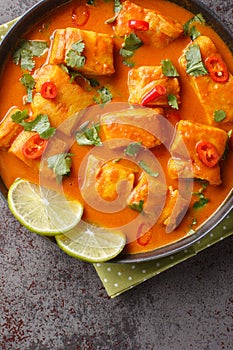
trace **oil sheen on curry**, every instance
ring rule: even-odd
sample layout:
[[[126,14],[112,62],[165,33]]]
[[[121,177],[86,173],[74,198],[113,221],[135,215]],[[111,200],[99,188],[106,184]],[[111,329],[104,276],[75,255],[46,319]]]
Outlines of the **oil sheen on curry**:
[[[193,14],[171,2],[163,1],[96,1],[73,1],[57,10],[41,21],[17,43],[1,78],[0,97],[0,170],[3,181],[8,188],[16,178],[23,178],[64,192],[67,197],[78,199],[84,206],[83,220],[104,227],[121,229],[127,236],[125,252],[130,254],[148,251],[170,244],[192,234],[218,207],[232,189],[233,180],[232,173],[233,157],[232,146],[233,112],[233,99],[232,54],[216,33],[206,23],[201,13]]]

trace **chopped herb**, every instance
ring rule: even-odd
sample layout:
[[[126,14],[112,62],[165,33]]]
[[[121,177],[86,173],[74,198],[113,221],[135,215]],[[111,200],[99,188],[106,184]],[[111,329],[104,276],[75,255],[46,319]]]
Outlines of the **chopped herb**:
[[[104,104],[111,101],[113,96],[112,95],[112,94],[107,87],[104,86],[102,87],[101,88],[97,90],[98,96],[99,97],[94,97],[94,101],[98,104]]]
[[[143,42],[138,38],[136,34],[132,33],[129,34],[129,35],[124,38],[124,42],[122,47],[119,52],[119,53],[123,58],[127,58],[124,60],[123,59],[123,64],[129,67],[133,67],[135,64],[135,63],[127,59],[128,58],[132,57],[137,49],[141,47],[143,44]]]
[[[18,124],[19,124],[23,121],[29,117],[28,112],[28,111],[29,110],[25,109],[22,111],[18,111],[14,113],[11,117],[12,121]]]
[[[220,122],[226,118],[226,112],[223,110],[216,110],[214,113],[214,121],[216,122]]]
[[[203,195],[205,194],[200,194],[199,198],[200,199],[193,204],[193,208],[197,209],[200,208],[204,207],[209,201],[210,200]]]
[[[162,67],[162,71],[165,76],[170,77],[179,77],[179,73],[177,71],[175,67],[169,59],[166,59],[161,61]]]
[[[24,130],[29,131],[33,131],[38,132],[41,138],[47,139],[52,136],[54,135],[56,129],[50,126],[50,122],[47,115],[43,114],[39,114],[34,120],[26,122],[27,121],[23,121],[28,118],[28,110],[21,111],[23,112],[18,111],[12,115],[12,119],[14,122],[23,126]]]
[[[20,81],[22,85],[24,85],[27,91],[27,103],[33,102],[32,101],[32,91],[35,85],[35,81],[31,74],[27,73],[26,73],[21,77]]]
[[[76,78],[80,78],[82,79],[92,87],[96,87],[100,85],[99,81],[95,78],[88,78],[86,77],[81,73],[75,70],[71,69],[65,65],[64,64],[60,64],[61,67],[71,78],[70,82],[72,83]]]
[[[139,203],[133,203],[130,205],[128,206],[133,210],[134,210],[138,212],[142,212],[143,210],[144,200],[140,200]]]
[[[208,74],[208,72],[202,60],[200,49],[198,44],[191,44],[187,50],[186,49],[185,55],[187,63],[186,70],[187,73],[192,76],[202,76]]]
[[[169,94],[168,97],[168,102],[169,106],[171,106],[173,108],[178,110],[179,108],[177,98],[175,95],[171,94]]]
[[[102,142],[99,136],[99,132],[100,128],[99,124],[94,124],[89,128],[87,128],[89,121],[87,121],[80,126],[79,131],[77,131],[76,136],[76,140],[79,145],[90,145],[101,146],[102,144]]]
[[[122,4],[121,4],[120,0],[114,0],[114,11],[115,15],[114,16],[110,18],[105,21],[105,24],[110,24],[114,22],[115,22],[116,19],[118,15],[122,8]],[[110,0],[104,0],[107,2]]]
[[[95,4],[95,0],[88,0],[87,3],[89,5],[94,6]]]
[[[130,143],[126,148],[124,152],[126,155],[134,157],[136,156],[141,147],[141,143],[137,142],[132,142],[134,143]]]
[[[126,48],[121,48],[119,52],[121,56],[125,58],[132,57],[134,55],[134,51],[125,49]]]
[[[153,172],[151,168],[142,160],[143,161],[139,161],[138,163],[146,173],[147,173],[153,177],[158,177],[159,173],[157,172]]]
[[[66,56],[66,61],[67,65],[73,68],[77,68],[78,69],[83,67],[85,63],[86,59],[84,55],[83,57],[81,54],[83,51],[85,47],[85,45],[83,42],[81,38],[80,40],[79,40],[73,44],[72,43],[72,47],[68,52]]]
[[[143,44],[143,42],[138,38],[136,34],[132,33],[129,34],[129,35],[125,37],[124,41],[123,48],[127,50],[134,51],[141,47]]]
[[[189,35],[192,41],[194,40],[202,34],[197,30],[195,26],[192,26],[189,31]]]
[[[209,201],[209,199],[205,197],[204,193],[203,193],[208,186],[209,183],[205,181],[201,180],[200,181],[202,185],[201,189],[197,192],[193,192],[193,196],[194,195],[200,198],[199,199],[199,200],[195,202],[194,201],[193,208],[195,208],[196,209],[204,207]]]
[[[135,66],[135,62],[128,60],[123,60],[123,64],[128,67],[131,68]]]
[[[119,0],[114,0],[114,11],[115,13],[119,13],[121,11],[122,7],[121,1]]]
[[[65,175],[69,175],[72,163],[72,157],[71,159],[72,154],[68,153],[62,153],[58,154],[48,157],[47,162],[48,162],[48,166],[51,170],[52,168],[54,173],[55,174],[58,181],[61,182],[63,176]]]
[[[21,68],[27,70],[31,71],[35,66],[35,62],[33,59],[34,56],[39,57],[43,55],[48,47],[48,43],[44,41],[24,40],[24,39],[19,42],[19,43],[16,49],[13,54],[13,61],[16,65],[20,64]]]
[[[189,26],[193,23],[199,23],[203,25],[205,25],[206,22],[202,14],[200,13],[196,15],[189,20],[183,25],[184,33],[185,36],[189,36],[192,40],[196,39],[200,34],[200,33],[196,28],[195,26]]]

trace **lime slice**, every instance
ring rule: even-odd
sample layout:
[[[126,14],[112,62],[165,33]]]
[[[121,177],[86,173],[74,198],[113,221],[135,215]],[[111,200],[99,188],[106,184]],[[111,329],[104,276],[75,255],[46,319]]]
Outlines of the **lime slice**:
[[[83,205],[78,201],[70,201],[66,199],[64,195],[49,189],[40,186],[23,179],[18,179],[10,186],[8,193],[8,204],[11,211],[18,221],[29,230],[42,235],[53,236],[68,231],[78,224],[81,218],[83,211]]]
[[[58,235],[55,237],[58,245],[61,249],[69,255],[82,260],[89,262],[103,262],[111,259],[117,256],[123,249],[125,245],[126,241],[126,237],[122,232],[93,225],[87,223],[81,220],[78,225],[68,232],[62,235]]]

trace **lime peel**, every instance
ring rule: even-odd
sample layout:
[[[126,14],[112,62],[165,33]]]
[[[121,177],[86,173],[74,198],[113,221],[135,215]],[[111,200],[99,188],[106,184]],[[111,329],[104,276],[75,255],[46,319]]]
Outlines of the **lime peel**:
[[[8,194],[8,205],[12,213],[21,224],[31,231],[42,235],[51,236],[63,233],[70,230],[77,225],[81,219],[83,212],[83,206],[78,200],[68,200],[64,195],[52,190],[40,186],[23,179],[16,179],[9,189]]]
[[[121,253],[126,243],[126,238],[124,234],[120,231],[101,227],[89,224],[81,220],[78,225],[71,230],[63,234],[55,236],[55,238],[58,245],[65,253],[71,256],[91,263],[104,262],[112,259]]]

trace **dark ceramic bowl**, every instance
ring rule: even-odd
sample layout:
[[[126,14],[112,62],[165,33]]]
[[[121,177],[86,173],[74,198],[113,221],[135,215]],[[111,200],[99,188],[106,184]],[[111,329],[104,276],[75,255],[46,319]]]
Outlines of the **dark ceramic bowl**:
[[[123,263],[148,261],[152,260],[173,254],[190,246],[203,237],[215,227],[230,211],[233,207],[233,188],[219,207],[203,225],[193,234],[165,247],[154,250],[147,253],[143,253],[131,255],[119,255],[114,261]],[[44,0],[35,5],[20,18],[10,30],[1,43],[0,50],[1,73],[4,69],[4,65],[9,57],[14,47],[17,40],[30,30],[32,26],[46,14],[46,16],[55,9],[69,2],[69,0]],[[171,0],[175,3],[196,14],[201,12],[209,25],[216,31],[232,52],[233,52],[233,34],[229,30],[210,9],[198,0]],[[7,195],[7,190],[3,182],[0,177],[0,193],[5,199]]]

